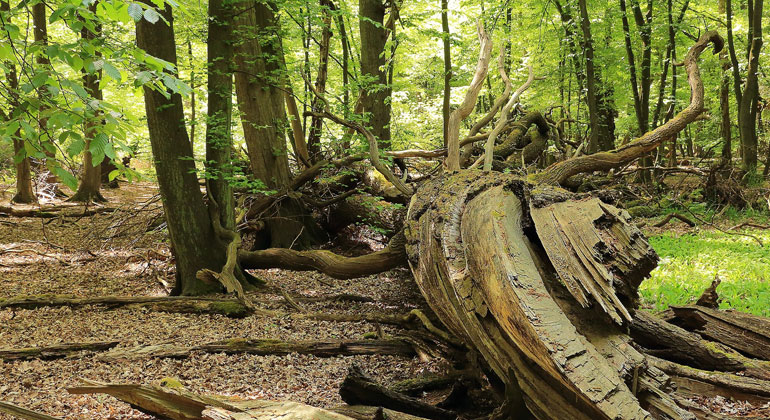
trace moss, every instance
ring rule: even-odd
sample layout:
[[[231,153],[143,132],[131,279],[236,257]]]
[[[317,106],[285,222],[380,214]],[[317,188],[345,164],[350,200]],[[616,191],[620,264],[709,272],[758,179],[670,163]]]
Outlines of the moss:
[[[248,343],[248,340],[244,338],[232,338],[234,339],[229,339],[225,341],[226,346],[232,348],[240,348],[244,346]]]
[[[213,302],[208,305],[209,310],[215,313],[223,315],[230,317],[244,317],[249,314],[247,308],[240,303],[235,301],[231,302]]]
[[[639,205],[641,206],[636,206],[628,208],[628,213],[633,217],[652,217],[656,216],[658,212],[653,208],[649,206]]]
[[[165,388],[178,389],[184,389],[183,385],[178,379],[170,377],[164,377],[164,378],[160,380],[160,386]]]
[[[363,335],[364,340],[365,339],[377,339],[378,337],[377,333],[375,332],[368,332]]]

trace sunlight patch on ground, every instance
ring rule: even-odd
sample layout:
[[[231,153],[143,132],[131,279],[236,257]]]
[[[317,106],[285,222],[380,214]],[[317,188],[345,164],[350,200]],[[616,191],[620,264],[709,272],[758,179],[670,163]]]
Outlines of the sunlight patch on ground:
[[[665,233],[651,237],[650,242],[661,258],[659,266],[651,273],[651,278],[643,282],[640,288],[643,306],[657,310],[664,310],[670,305],[694,304],[705,288],[709,286],[716,275],[723,281],[717,290],[722,299],[721,308],[726,309],[731,308],[760,315],[770,316],[770,231],[752,230],[743,231],[759,238],[766,246],[760,246],[753,238],[728,234],[717,231],[701,231],[690,234]]]

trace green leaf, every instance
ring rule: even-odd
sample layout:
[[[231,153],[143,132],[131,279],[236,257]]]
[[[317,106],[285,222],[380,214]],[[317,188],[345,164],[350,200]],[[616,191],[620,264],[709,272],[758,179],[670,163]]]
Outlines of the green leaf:
[[[34,75],[31,81],[34,88],[37,88],[43,85],[47,82],[48,78],[48,74],[45,72],[41,72]]]
[[[68,171],[58,166],[53,169],[53,173],[66,185],[73,190],[77,189],[78,182],[76,178]]]
[[[148,9],[144,11],[144,18],[149,22],[153,24],[155,24],[160,18],[160,14],[159,16],[158,12],[153,9]]]
[[[120,71],[111,64],[108,62],[104,62],[103,66],[103,70],[105,71],[107,75],[119,83],[122,81],[122,77]]]
[[[128,13],[131,18],[136,22],[140,21],[142,19],[143,15],[143,10],[141,6],[137,3],[131,3],[128,7]]]
[[[116,170],[112,170],[108,175],[108,178],[110,182],[114,180],[120,174],[120,170],[118,169],[114,169]]]
[[[76,156],[82,153],[85,148],[85,142],[81,139],[79,139],[74,141],[69,145],[67,149],[66,149],[69,156],[72,157]]]

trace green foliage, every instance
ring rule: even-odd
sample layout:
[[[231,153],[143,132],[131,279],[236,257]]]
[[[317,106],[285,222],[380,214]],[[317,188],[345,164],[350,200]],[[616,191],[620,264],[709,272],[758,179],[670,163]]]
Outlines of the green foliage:
[[[700,231],[694,234],[678,235],[674,233],[667,233],[649,238],[650,242],[661,258],[661,263],[652,273],[651,278],[643,282],[640,288],[643,305],[658,310],[664,310],[670,305],[693,304],[716,276],[723,280],[717,291],[722,298],[721,308],[729,308],[770,317],[770,247],[760,245],[749,237],[723,233],[716,231]],[[744,231],[759,238],[765,243],[770,242],[770,231],[753,229]]]

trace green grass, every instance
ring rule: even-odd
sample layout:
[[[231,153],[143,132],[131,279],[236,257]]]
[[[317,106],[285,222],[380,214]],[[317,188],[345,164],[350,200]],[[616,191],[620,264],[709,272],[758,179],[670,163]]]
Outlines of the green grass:
[[[651,273],[651,278],[643,282],[640,288],[643,306],[655,310],[664,310],[670,305],[693,304],[717,274],[723,280],[717,291],[722,299],[721,308],[730,308],[759,315],[770,316],[770,231],[749,229],[744,231],[761,239],[765,246],[761,247],[756,241],[748,237],[727,234],[717,231],[701,231],[691,234],[678,235],[671,232],[649,238],[650,242],[661,258],[660,266]]]

